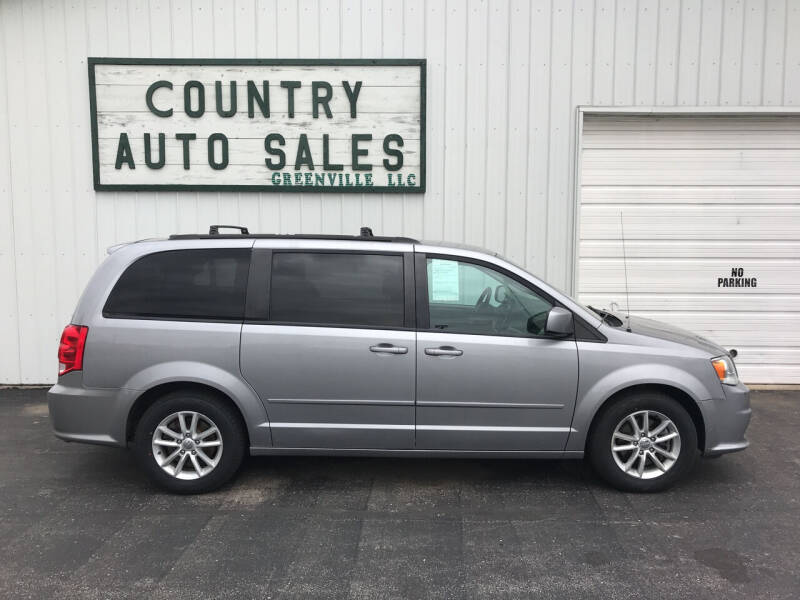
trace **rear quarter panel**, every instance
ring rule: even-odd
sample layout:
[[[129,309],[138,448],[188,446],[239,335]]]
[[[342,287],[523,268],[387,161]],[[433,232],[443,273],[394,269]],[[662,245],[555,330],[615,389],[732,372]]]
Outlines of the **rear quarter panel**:
[[[143,319],[105,318],[102,313],[107,297],[119,277],[130,264],[140,257],[158,251],[209,247],[209,242],[188,240],[179,242],[144,242],[127,245],[110,255],[97,270],[83,294],[73,317],[73,323],[89,326],[84,358],[83,385],[88,388],[130,390],[142,393],[160,384],[183,381],[202,384],[218,390],[231,398],[239,408],[247,425],[252,446],[269,446],[269,430],[266,409],[252,389],[240,376],[239,351],[242,323]],[[254,240],[227,240],[224,248],[251,247]],[[125,394],[126,398],[136,399],[140,394]]]

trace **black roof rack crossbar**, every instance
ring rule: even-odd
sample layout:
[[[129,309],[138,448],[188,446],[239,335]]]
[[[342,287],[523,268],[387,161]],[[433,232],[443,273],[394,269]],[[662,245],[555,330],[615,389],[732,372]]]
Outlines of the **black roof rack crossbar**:
[[[219,235],[220,228],[229,229],[235,229],[239,230],[241,235],[249,235],[249,231],[247,227],[238,226],[234,225],[211,225],[209,228],[209,235]]]
[[[218,239],[287,239],[310,240],[331,240],[377,242],[411,243],[420,244],[418,240],[406,237],[389,237],[379,236],[308,234],[252,234],[248,233],[238,234],[174,234],[169,236],[169,240]]]
[[[361,241],[419,243],[416,239],[404,237],[390,237],[374,236],[372,229],[368,227],[361,227],[358,236],[347,235],[303,234],[250,234],[248,228],[234,225],[210,225],[208,234],[176,234],[170,235],[169,240],[176,240],[207,239],[211,238],[220,239],[237,239],[246,238],[269,239],[291,239]],[[240,234],[219,234],[221,228],[239,230]]]

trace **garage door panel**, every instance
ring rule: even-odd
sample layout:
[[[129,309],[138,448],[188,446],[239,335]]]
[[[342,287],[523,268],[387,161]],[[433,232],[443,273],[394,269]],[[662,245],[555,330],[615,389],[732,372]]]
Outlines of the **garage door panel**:
[[[622,310],[626,309],[625,275],[619,213],[624,215],[628,279],[633,314],[673,323],[740,351],[737,360],[743,380],[756,383],[800,383],[800,117],[728,115],[724,117],[680,116],[649,117],[604,115],[584,118],[581,159],[577,288],[581,301],[604,307],[615,301]]]
[[[724,312],[739,311],[756,313],[767,312],[791,312],[799,309],[796,295],[786,294],[767,294],[759,293],[739,294],[733,293],[719,294],[707,293],[685,294],[657,293],[630,293],[630,303],[636,313],[640,311],[704,311],[720,311]],[[581,293],[581,301],[596,307],[610,307],[614,303],[623,308],[626,304],[624,290],[616,293]]]
[[[581,199],[582,205],[595,204],[611,204],[615,205],[630,204],[696,204],[755,204],[759,205],[778,204],[788,204],[797,205],[800,201],[800,186],[726,186],[667,186],[645,185],[630,186],[604,185],[594,186],[582,185]]]
[[[677,240],[666,239],[658,240],[635,240],[627,239],[624,246],[628,259],[643,258],[695,258],[736,260],[751,258],[800,258],[800,242],[789,240]],[[607,240],[593,240],[587,239],[582,241],[580,249],[580,258],[623,258],[623,253],[621,239]]]
[[[746,365],[761,365],[761,364],[774,366],[781,365],[787,365],[800,363],[800,347],[783,347],[779,348],[773,347],[761,347],[742,344],[734,346],[738,353],[736,360],[737,368]]]
[[[700,131],[686,127],[679,129],[666,125],[656,129],[632,129],[615,135],[607,130],[600,131],[592,130],[585,133],[583,148],[589,149],[607,149],[611,148],[628,149],[634,148],[647,150],[653,148],[654,139],[658,139],[658,147],[665,149],[721,149],[725,150],[742,146],[752,149],[800,149],[800,127],[794,126],[785,130],[773,128],[765,129],[759,126],[741,129],[727,128],[707,129]]]
[[[737,260],[733,262],[727,259],[628,259],[627,264],[627,278],[629,291],[633,293],[657,293],[666,295],[684,293],[718,293],[723,295],[729,292],[736,295],[773,293],[793,295],[800,308],[800,259],[770,260]],[[591,259],[585,258],[580,260],[579,277],[581,294],[605,293],[616,292],[624,296],[625,284],[625,265],[621,259]],[[756,278],[756,287],[734,286],[723,287],[718,278],[731,278],[731,268],[742,268],[744,275],[741,279]]]
[[[683,205],[679,207],[656,205],[629,205],[625,206],[587,205],[581,209],[580,230],[582,239],[608,239],[619,240],[621,236],[620,213],[623,213],[624,227],[627,238],[648,240],[659,239],[763,239],[767,240],[782,239],[795,240],[800,230],[800,205],[750,206],[729,207],[710,205]]]
[[[643,131],[659,142],[664,136],[679,132],[694,134],[696,139],[703,140],[715,132],[738,134],[742,136],[740,144],[747,145],[748,134],[791,132],[800,134],[800,120],[780,116],[746,117],[739,115],[724,116],[720,115],[698,116],[651,116],[647,117],[618,115],[598,115],[586,120],[584,136],[601,135],[606,139],[635,136]]]
[[[769,364],[759,364],[757,365],[744,365],[737,369],[742,380],[750,384],[772,384],[776,383],[785,384],[800,384],[800,372],[796,364],[773,365]]]
[[[767,185],[779,177],[789,185],[800,185],[800,171],[795,168],[800,162],[800,149],[694,150],[657,148],[633,150],[607,149],[585,149],[582,156],[583,184],[590,185],[671,185]]]

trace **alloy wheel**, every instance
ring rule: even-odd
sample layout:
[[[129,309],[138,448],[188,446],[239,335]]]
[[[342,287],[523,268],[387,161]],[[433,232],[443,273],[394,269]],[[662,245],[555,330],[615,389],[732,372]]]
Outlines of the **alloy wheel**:
[[[681,448],[681,436],[675,423],[665,415],[657,411],[649,410],[640,410],[626,416],[618,423],[612,435],[611,445],[612,455],[617,466],[626,474],[639,479],[654,479],[661,476],[672,468],[678,460]]]
[[[162,420],[152,434],[152,454],[160,468],[172,477],[184,480],[194,480],[206,476],[219,464],[223,450],[223,442],[220,430],[210,418],[196,411],[180,411],[171,414]]]

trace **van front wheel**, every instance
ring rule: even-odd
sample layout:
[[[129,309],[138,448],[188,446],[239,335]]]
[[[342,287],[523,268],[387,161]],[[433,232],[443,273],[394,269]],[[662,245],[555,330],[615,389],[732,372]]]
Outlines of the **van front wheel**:
[[[666,394],[655,392],[645,392],[625,397],[614,403],[599,416],[587,445],[588,457],[598,474],[611,485],[623,491],[634,492],[654,492],[664,490],[671,486],[691,470],[699,453],[695,426],[687,411],[675,400]]]
[[[160,486],[174,493],[202,493],[216,489],[231,479],[241,465],[244,456],[246,437],[240,420],[233,410],[210,395],[192,391],[178,391],[166,395],[157,401],[144,412],[136,428],[133,450],[139,463],[148,475]]]

